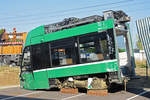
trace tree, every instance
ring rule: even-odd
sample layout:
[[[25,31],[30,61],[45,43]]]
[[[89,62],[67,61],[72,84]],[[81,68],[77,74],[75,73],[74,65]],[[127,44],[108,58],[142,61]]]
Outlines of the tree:
[[[119,53],[124,52],[126,52],[126,50],[122,48],[118,48],[119,52]]]
[[[0,29],[0,33],[1,35],[4,31],[4,29]]]
[[[137,35],[137,40],[136,45],[139,50],[143,50],[143,47],[141,41]]]

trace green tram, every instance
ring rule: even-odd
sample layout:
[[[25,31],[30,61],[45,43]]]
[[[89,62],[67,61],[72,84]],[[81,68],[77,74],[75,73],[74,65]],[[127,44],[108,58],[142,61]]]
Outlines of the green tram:
[[[53,24],[39,26],[28,33],[23,51],[21,63],[20,84],[21,88],[30,89],[49,89],[54,87],[61,88],[76,88],[97,89],[101,89],[108,88],[110,84],[114,82],[121,83],[123,82],[122,72],[121,72],[119,64],[118,52],[117,43],[117,39],[116,41],[117,34],[126,33],[128,29],[125,23],[129,21],[128,16],[123,13],[118,19],[114,16],[117,14],[120,15],[114,11],[106,11],[103,16],[93,16],[81,19],[74,18],[66,19],[62,22],[57,23]],[[116,28],[120,25],[122,25],[124,29]]]

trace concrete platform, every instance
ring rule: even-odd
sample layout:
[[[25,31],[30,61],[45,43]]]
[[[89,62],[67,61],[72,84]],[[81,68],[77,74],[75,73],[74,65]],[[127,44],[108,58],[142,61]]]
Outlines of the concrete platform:
[[[92,90],[87,90],[87,95],[91,95],[102,96],[107,96],[108,94],[108,90],[100,90],[90,89]]]
[[[79,93],[77,88],[63,88],[59,91],[62,93],[74,94],[78,94]]]

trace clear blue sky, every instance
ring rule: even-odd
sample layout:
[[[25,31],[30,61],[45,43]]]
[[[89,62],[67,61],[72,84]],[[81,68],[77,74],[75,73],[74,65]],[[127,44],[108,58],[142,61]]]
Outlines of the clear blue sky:
[[[45,24],[48,24],[62,20],[65,18],[72,17],[84,17],[97,14],[99,15],[103,15],[102,12],[106,10],[122,10],[128,14],[132,19],[130,26],[131,24],[132,39],[133,37],[134,46],[135,48],[136,37],[136,33],[135,20],[138,19],[150,16],[150,0],[101,0],[0,0],[0,24],[0,28],[5,28],[8,32],[12,32],[12,28],[16,27],[17,28],[17,32],[27,32],[33,29],[38,26]]]

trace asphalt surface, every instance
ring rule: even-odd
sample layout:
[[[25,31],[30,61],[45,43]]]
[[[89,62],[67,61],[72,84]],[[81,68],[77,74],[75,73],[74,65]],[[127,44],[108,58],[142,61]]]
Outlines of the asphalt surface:
[[[127,92],[123,91],[124,90],[120,90],[112,91],[111,93],[109,92],[108,96],[94,96],[88,95],[82,91],[78,94],[68,94],[60,93],[60,91],[55,89],[51,90],[37,90],[33,91],[29,90],[21,89],[18,87],[8,87],[10,88],[0,89],[0,100],[150,100],[150,89],[144,89],[146,90],[141,89],[137,89],[133,88],[127,89]]]

